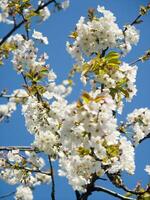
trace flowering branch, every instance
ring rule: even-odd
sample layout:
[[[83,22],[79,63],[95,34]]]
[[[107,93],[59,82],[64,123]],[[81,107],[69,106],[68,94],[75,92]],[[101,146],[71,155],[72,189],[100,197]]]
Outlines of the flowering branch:
[[[42,152],[37,149],[38,148],[27,146],[6,146],[8,147],[4,146],[0,146],[0,151],[10,151],[14,150],[25,151],[29,151],[40,152]]]
[[[48,156],[50,166],[51,176],[52,182],[52,186],[51,199],[54,200],[55,200],[55,185],[54,176],[54,172],[52,164],[51,158],[52,157]]]
[[[103,192],[109,194],[110,194],[110,195],[123,200],[136,200],[134,198],[128,197],[125,196],[113,191],[103,187],[97,186],[95,186],[92,190],[92,192],[96,192],[94,191],[99,192]]]
[[[20,23],[19,23],[14,26],[3,38],[0,42],[0,47],[12,34],[24,24],[27,22],[28,22],[28,20],[24,18],[23,19]],[[49,1],[42,5],[37,6],[39,7],[33,12],[37,13],[41,10],[47,6],[52,3],[55,3],[55,0],[49,0]]]
[[[28,172],[35,173],[41,173],[42,174],[51,176],[52,173],[50,172],[42,171],[38,169],[33,169],[28,167],[18,166],[17,167],[12,164],[11,163],[7,161],[7,164],[11,165],[9,166],[16,170],[24,170]],[[9,167],[4,167],[7,168]]]
[[[149,5],[140,9],[140,15],[130,24],[120,29],[112,12],[108,11],[103,7],[98,6],[97,10],[100,14],[100,17],[93,15],[88,21],[82,16],[76,26],[75,32],[71,33],[71,38],[74,39],[73,44],[67,43],[67,51],[77,60],[76,71],[81,73],[81,80],[85,85],[88,81],[91,87],[89,92],[84,91],[78,101],[74,103],[67,102],[66,96],[72,89],[70,80],[64,80],[62,84],[58,85],[55,80],[56,76],[46,63],[48,56],[45,52],[39,56],[38,49],[36,46],[37,41],[48,45],[48,39],[40,32],[34,30],[30,40],[28,32],[30,25],[32,16],[40,14],[43,15],[39,11],[52,2],[55,4],[55,8],[59,9],[67,6],[69,1],[65,0],[62,4],[53,0],[45,2],[39,0],[40,4],[36,10],[30,10],[30,0],[25,0],[28,10],[24,12],[25,6],[19,9],[16,13],[22,16],[20,23],[16,24],[16,17],[13,18],[14,27],[0,42],[1,47],[0,52],[1,59],[9,57],[9,52],[13,52],[13,58],[12,62],[17,72],[21,73],[24,83],[25,90],[21,91],[14,91],[10,97],[4,90],[0,95],[0,97],[8,98],[9,102],[6,104],[0,105],[1,117],[10,117],[17,104],[21,102],[26,127],[29,132],[35,136],[33,146],[12,146],[8,147],[2,146],[0,148],[1,153],[0,164],[2,168],[2,178],[8,182],[19,183],[24,184],[17,188],[16,199],[21,199],[24,194],[29,193],[30,199],[33,199],[31,188],[25,183],[31,180],[27,175],[35,177],[35,182],[47,183],[51,178],[52,185],[51,192],[51,199],[55,200],[55,187],[54,172],[52,163],[52,159],[59,158],[59,175],[67,177],[75,192],[77,200],[87,200],[90,195],[94,192],[104,192],[117,198],[124,200],[135,200],[131,197],[143,195],[148,189],[141,193],[142,189],[137,187],[132,191],[125,187],[121,176],[123,170],[133,175],[135,171],[135,145],[132,144],[132,138],[137,145],[145,139],[150,137],[150,123],[149,119],[150,113],[150,109],[139,109],[132,113],[128,118],[127,128],[122,125],[118,128],[117,117],[117,113],[121,114],[124,98],[131,101],[136,92],[136,87],[135,83],[136,79],[137,66],[131,66],[140,61],[145,61],[149,59],[150,55],[149,51],[143,56],[129,65],[128,63],[122,62],[120,53],[117,53],[116,49],[121,50],[124,54],[128,53],[139,40],[139,33],[133,25],[141,22],[140,17],[146,14],[150,7]],[[109,179],[116,187],[124,190],[123,193],[128,192],[131,196],[123,195],[103,187],[95,186],[96,181],[107,174]],[[45,164],[44,159],[36,155],[36,152],[43,152],[48,156],[49,166],[46,171],[42,171]],[[23,23],[26,31],[26,36],[19,34],[14,35],[10,37]],[[126,128],[133,129],[133,135],[130,139],[121,133],[126,131]],[[23,171],[21,178],[16,175]],[[10,12],[5,12],[9,15],[5,20],[9,20]],[[137,122],[139,130],[134,129]],[[13,9],[13,4],[8,4],[8,11],[11,5]],[[149,172],[149,166],[147,166],[145,171]],[[9,38],[10,42],[4,42]],[[33,187],[35,183],[30,183]],[[106,49],[115,49],[109,51]],[[130,123],[132,126],[128,127]]]
[[[144,21],[140,20],[141,17],[147,14],[147,13],[150,9],[150,3],[148,3],[147,6],[141,6],[140,9],[140,14],[128,25],[134,26],[132,25],[138,24]],[[125,27],[125,30],[124,28],[123,33],[125,33],[127,29],[127,27]]]
[[[136,60],[130,63],[131,66],[135,65],[136,63],[140,61],[144,62],[150,59],[150,50],[146,51],[146,53],[142,56],[140,57]]]

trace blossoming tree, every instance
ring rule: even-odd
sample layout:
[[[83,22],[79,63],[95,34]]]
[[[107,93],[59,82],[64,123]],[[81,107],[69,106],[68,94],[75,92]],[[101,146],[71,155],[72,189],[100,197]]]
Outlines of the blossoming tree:
[[[38,31],[32,28],[32,20],[36,18],[41,22],[48,20],[49,16],[54,13],[68,8],[69,4],[69,0],[62,1],[50,0],[39,0],[38,3],[30,0],[0,0],[0,6],[1,10],[0,17],[0,22],[10,24],[12,28],[4,37],[0,39],[0,64],[5,65],[6,59],[10,60],[16,72],[21,76],[24,83],[22,88],[14,90],[12,94],[8,94],[6,90],[2,90],[0,94],[1,98],[7,99],[7,104],[0,104],[0,122],[2,123],[13,114],[19,104],[21,105],[26,127],[29,133],[34,135],[34,140],[30,146],[0,146],[0,178],[10,184],[19,184],[16,189],[15,196],[15,200],[33,200],[32,190],[39,184],[48,183],[51,185],[51,199],[56,200],[55,175],[57,172],[53,167],[53,162],[59,162],[59,167],[58,174],[67,178],[74,191],[76,200],[86,200],[95,192],[104,192],[116,199],[131,200],[146,200],[150,199],[150,187],[149,183],[143,188],[138,182],[133,189],[128,188],[124,182],[122,175],[124,171],[134,176],[135,168],[135,150],[137,146],[150,137],[150,110],[146,108],[135,109],[132,113],[127,116],[127,120],[124,122],[118,120],[118,115],[121,115],[124,105],[124,101],[131,101],[137,91],[136,87],[137,63],[147,61],[150,57],[150,50],[144,53],[138,59],[131,63],[124,62],[124,58],[131,50],[133,45],[138,43],[140,35],[135,25],[143,22],[143,19],[150,9],[150,5],[141,6],[138,15],[130,24],[126,25],[121,29],[116,22],[116,18],[111,11],[107,10],[102,6],[97,6],[97,11],[90,7],[87,17],[81,17],[77,23],[74,29],[69,36],[70,40],[66,44],[67,51],[75,60],[67,79],[60,84],[56,84],[57,77],[53,70],[47,63],[48,55],[44,51],[41,55],[37,47],[41,43],[40,45],[48,45],[48,38]],[[81,90],[81,95],[73,102],[68,101],[67,96],[74,92],[74,75],[78,73],[83,84]],[[118,188],[124,190],[123,194],[98,185],[98,180],[103,181],[108,181]],[[150,176],[150,164],[145,165],[145,170]],[[11,195],[12,193],[0,197],[1,199]],[[23,31],[19,33],[20,27],[24,27]],[[46,155],[50,165],[45,161]]]

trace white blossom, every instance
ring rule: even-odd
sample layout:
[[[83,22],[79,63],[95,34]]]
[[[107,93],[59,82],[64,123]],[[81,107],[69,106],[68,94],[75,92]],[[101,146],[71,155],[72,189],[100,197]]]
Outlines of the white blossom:
[[[118,42],[118,40],[123,38],[123,34],[121,29],[119,29],[118,25],[115,23],[116,19],[111,12],[106,10],[102,7],[98,6],[98,11],[104,15],[103,17],[95,18],[91,21],[86,21],[84,17],[81,17],[76,25],[76,31],[77,37],[76,37],[74,42],[72,45],[67,42],[67,50],[71,55],[73,57],[78,61],[80,62],[84,60],[83,57],[92,55],[94,53],[98,53],[103,51],[101,50],[105,50],[108,47],[113,48],[117,46]]]
[[[45,7],[39,11],[39,15],[40,15],[42,21],[44,21],[48,19],[51,15],[51,13],[49,9],[47,8],[49,7]],[[43,1],[39,0],[38,3],[39,5],[43,5]]]
[[[150,165],[146,165],[145,170],[148,174],[149,176],[150,174]]]
[[[133,128],[134,133],[133,137],[135,144],[137,144],[143,139],[150,134],[150,110],[147,108],[141,108],[139,109],[135,109],[132,113],[128,115],[128,121],[130,125],[131,123],[131,127]]]
[[[41,32],[35,31],[34,29],[34,33],[33,31],[32,37],[36,39],[36,40],[40,40],[42,42],[47,45],[48,44],[48,40],[47,37],[44,37]]]
[[[0,121],[1,121],[6,117],[10,117],[12,113],[16,110],[16,103],[10,102],[6,103],[8,104],[1,104],[0,107]]]
[[[30,187],[25,186],[21,185],[22,186],[18,186],[17,189],[15,196],[15,200],[33,200],[33,196],[32,191],[30,188]]]
[[[67,9],[69,7],[70,1],[71,0],[66,0],[62,2],[61,5],[62,9]]]

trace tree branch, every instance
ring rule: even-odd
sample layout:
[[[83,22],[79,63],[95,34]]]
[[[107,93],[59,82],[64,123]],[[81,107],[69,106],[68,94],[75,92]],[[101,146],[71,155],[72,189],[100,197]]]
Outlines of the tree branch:
[[[11,35],[25,23],[28,21],[24,18],[24,19],[13,27],[3,38],[0,42],[0,47]],[[37,6],[39,7],[33,12],[37,13],[45,7],[54,2],[56,1],[54,0],[49,0],[49,1],[42,5]]]
[[[126,192],[130,193],[134,195],[141,195],[145,193],[150,189],[148,188],[144,191],[136,191],[136,188],[135,190],[131,190],[129,189],[124,185],[120,186],[120,188],[124,190]]]
[[[14,165],[8,162],[8,163],[10,166],[10,168],[13,167],[13,169],[18,170],[24,170],[28,172],[35,173],[41,173],[42,174],[51,176],[52,173],[50,172],[42,171],[38,169],[34,169],[26,167],[25,167],[20,166],[14,167]],[[9,168],[8,166],[7,168]]]
[[[75,192],[76,198],[76,200],[80,200],[80,195],[79,191],[76,190]]]
[[[113,191],[103,187],[97,186],[95,186],[92,191],[93,192],[103,192],[115,197],[123,200],[136,200],[134,198],[128,197],[125,196]]]
[[[0,146],[0,151],[9,151],[16,150],[25,151],[29,151],[42,152],[37,149],[38,148],[27,146],[7,146],[9,147],[4,146]]]
[[[52,185],[51,198],[53,200],[55,200],[55,186],[54,175],[52,163],[51,158],[52,157],[48,156],[50,168],[51,173]]]
[[[145,140],[150,138],[150,132],[148,135],[139,141],[139,144]]]
[[[133,26],[135,23],[136,25],[136,23],[142,16],[140,13],[129,25]],[[123,31],[123,33],[125,33],[127,29],[127,27],[125,27]]]

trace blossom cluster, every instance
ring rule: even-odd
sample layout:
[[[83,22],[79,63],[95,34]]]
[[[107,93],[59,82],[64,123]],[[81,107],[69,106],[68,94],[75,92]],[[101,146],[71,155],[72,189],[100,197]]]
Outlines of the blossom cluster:
[[[26,100],[28,96],[27,92],[23,89],[17,89],[15,90],[14,90],[12,94],[7,98],[9,98],[9,102],[6,104],[1,104],[0,107],[0,121],[4,120],[5,118],[9,118],[16,109],[16,107],[18,103],[22,103],[26,101],[24,100]]]
[[[144,138],[150,134],[150,110],[147,108],[142,108],[140,109],[135,109],[132,113],[128,115],[128,122],[133,130],[134,134],[133,133],[133,137],[135,144],[139,144],[139,142],[141,142]]]
[[[66,45],[67,46],[67,50],[72,57],[76,59],[77,62],[81,63],[85,60],[84,57],[88,56],[88,57],[93,55],[94,54],[101,53],[108,48],[117,48],[121,49],[126,52],[130,51],[131,49],[131,45],[136,44],[138,44],[137,43],[139,39],[139,34],[135,27],[133,26],[126,26],[126,31],[124,32],[119,28],[116,22],[116,18],[113,14],[113,13],[107,10],[103,7],[98,6],[97,11],[104,15],[101,17],[95,17],[91,20],[86,21],[84,17],[81,17],[76,26],[76,30],[75,31],[71,36],[75,41],[71,45],[68,41]]]
[[[39,71],[44,64],[45,66],[45,63],[48,58],[47,54],[45,53],[38,58],[38,60],[37,61],[37,56],[38,48],[35,47],[35,44],[33,40],[32,39],[28,40],[21,35],[21,34],[17,34],[15,35],[10,37],[7,41],[9,44],[15,47],[12,53],[13,53],[13,57],[12,62],[14,66],[18,73],[20,73],[26,70],[32,69],[33,70]],[[34,30],[33,34],[33,38],[43,43],[48,44],[48,42],[47,37],[45,37],[39,32]]]
[[[33,196],[32,191],[30,188],[31,187],[25,186],[18,186],[16,192],[15,196],[15,200],[20,200],[18,199],[25,200],[33,200]]]
[[[118,104],[122,105],[121,102],[121,101],[125,96],[128,101],[131,101],[134,96],[135,96],[137,91],[135,83],[136,81],[137,69],[138,69],[136,65],[132,66],[131,66],[127,63],[124,62],[118,66],[116,65],[113,69],[113,66],[107,65],[107,64],[103,66],[99,66],[96,72],[92,78],[95,82],[102,84],[104,84],[104,86],[110,90],[110,92]],[[87,82],[87,74],[85,74],[84,66],[88,66],[88,64],[90,69],[91,63],[92,62],[89,62],[84,65],[83,66],[83,70],[81,74],[81,80],[85,85]],[[89,71],[90,73],[93,71]]]
[[[6,23],[9,24],[14,24],[14,19],[18,17],[19,15],[24,17],[24,19],[29,19],[30,17],[38,15],[40,21],[44,21],[48,19],[51,15],[51,12],[47,6],[46,6],[39,10],[39,13],[35,12],[35,8],[32,5],[30,1],[30,0],[23,1],[17,0],[1,0],[0,5],[0,11],[1,9],[0,16],[0,22]],[[59,4],[59,9],[65,9],[69,7],[70,2],[69,0],[65,0]],[[39,8],[44,5],[44,1],[40,0],[38,0],[38,8]]]
[[[5,152],[1,152],[0,159],[0,178],[4,180],[10,184],[16,184],[20,183],[21,185],[17,187],[17,189],[15,199],[17,200],[21,199],[26,200],[32,200],[33,198],[32,192],[31,188],[32,188],[43,183],[49,183],[51,179],[51,178],[50,174],[42,173],[41,169],[44,167],[45,163],[43,159],[43,158],[37,156],[36,152],[32,152],[26,151],[24,155],[23,155],[18,151],[20,150],[12,150],[7,153]]]
[[[67,115],[64,120],[59,131],[60,135],[60,140],[62,144],[61,151],[59,154],[60,158],[60,167],[59,174],[67,177],[70,183],[76,191],[77,190],[82,191],[86,190],[85,186],[90,183],[93,175],[102,176],[106,172],[113,174],[124,170],[133,175],[135,169],[134,156],[134,149],[130,141],[120,135],[120,133],[117,129],[117,123],[116,119],[113,115],[113,110],[115,110],[115,104],[110,95],[106,93],[102,93],[97,90],[96,93],[90,93],[91,100],[81,102],[77,104],[72,104],[68,110]]]
[[[33,200],[32,188],[37,185],[50,182],[50,176],[52,175],[42,171],[45,165],[44,159],[38,156],[38,152],[42,152],[49,156],[53,161],[58,159],[59,165],[58,175],[67,177],[67,178],[73,189],[82,192],[86,192],[88,184],[92,182],[93,178],[97,179],[105,175],[110,176],[116,175],[120,176],[124,171],[130,174],[134,174],[135,168],[135,144],[139,143],[150,134],[150,110],[147,108],[137,109],[132,113],[128,115],[128,121],[123,130],[118,126],[117,112],[121,112],[124,96],[127,100],[131,100],[137,91],[135,83],[136,79],[137,69],[136,65],[132,66],[127,63],[121,61],[121,55],[130,51],[133,45],[137,44],[139,40],[139,33],[133,25],[127,25],[122,31],[117,24],[115,15],[103,7],[98,6],[97,10],[102,16],[91,16],[88,21],[82,16],[76,26],[76,30],[70,35],[74,40],[73,44],[67,43],[67,50],[77,61],[77,71],[81,73],[81,81],[85,83],[90,80],[90,86],[87,91],[83,91],[77,101],[71,103],[67,99],[67,95],[71,93],[72,89],[71,80],[65,80],[60,84],[56,84],[56,75],[47,63],[48,56],[45,52],[40,56],[37,46],[39,42],[48,45],[48,38],[40,32],[34,30],[30,38],[20,34],[16,34],[9,37],[5,44],[10,52],[12,52],[12,62],[17,73],[22,75],[25,83],[24,89],[16,89],[8,98],[8,103],[0,106],[0,122],[6,117],[10,117],[13,112],[17,109],[17,104],[21,104],[26,127],[30,134],[34,134],[34,139],[31,145],[32,150],[35,149],[38,151],[26,151],[23,153],[18,150],[4,151],[0,155],[0,178],[11,184],[21,184],[17,189],[15,199],[29,200]],[[10,23],[10,8],[9,4],[15,1],[1,1],[0,5],[2,12],[0,15],[0,22]],[[50,15],[49,8],[45,7],[38,12],[44,22]],[[61,3],[56,4],[57,8],[66,9],[69,5],[69,0],[66,0]],[[127,131],[128,127],[133,133],[133,141],[128,139],[127,136],[120,133]],[[25,16],[29,14],[31,8],[27,6],[23,11]],[[106,51],[113,48],[122,52],[110,51]],[[38,1],[39,6],[43,6],[43,1]],[[144,170],[149,173],[149,164]]]

